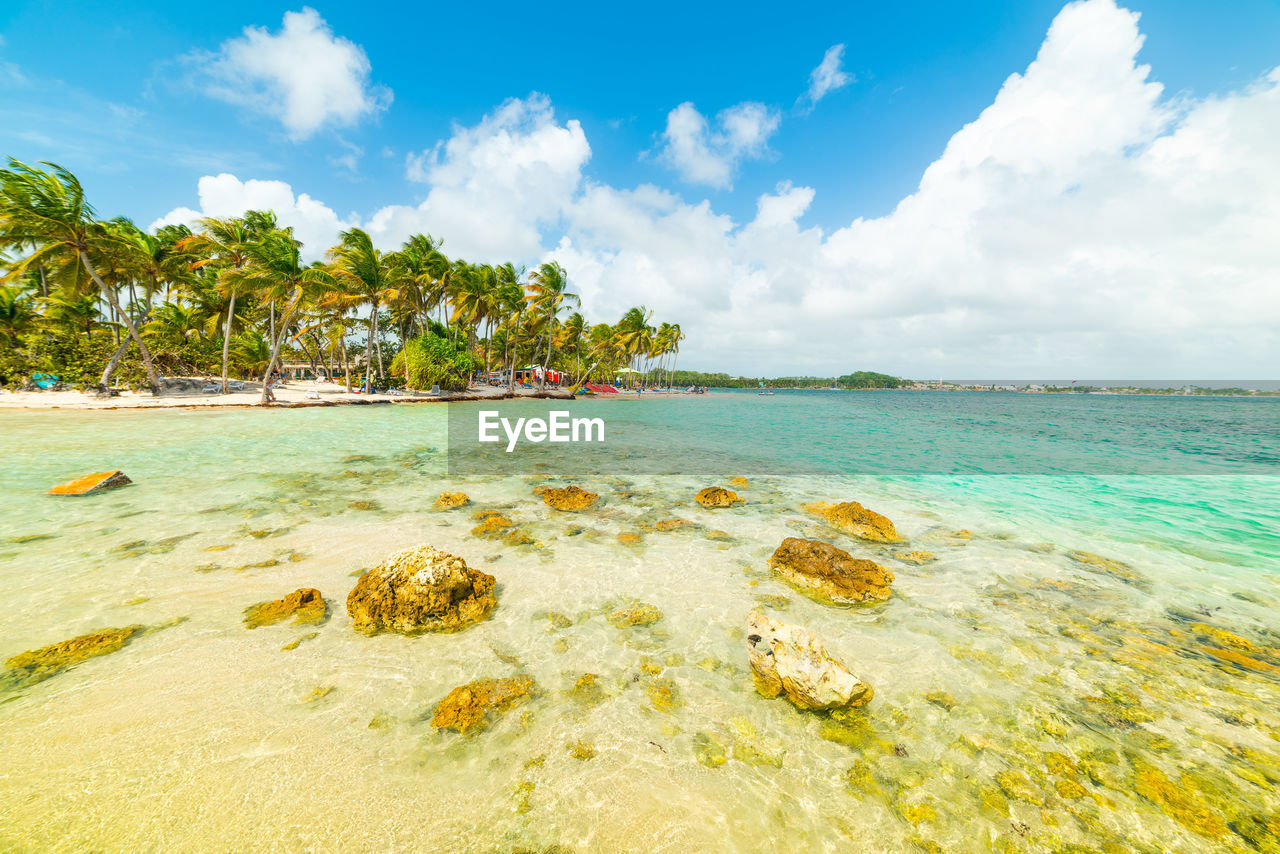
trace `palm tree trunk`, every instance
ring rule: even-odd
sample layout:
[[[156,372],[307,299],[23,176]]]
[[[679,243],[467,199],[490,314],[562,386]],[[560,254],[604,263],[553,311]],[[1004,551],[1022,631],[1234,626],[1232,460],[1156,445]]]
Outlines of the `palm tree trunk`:
[[[267,405],[268,384],[271,374],[274,369],[293,313],[301,299],[301,287],[297,287],[291,299],[289,306],[282,317],[278,333],[273,339],[271,355],[266,369],[263,376],[262,391],[260,404]]]
[[[372,306],[369,322],[369,338],[366,349],[366,366],[365,387],[366,391],[371,390],[372,386],[371,379],[372,379],[373,359],[377,329],[377,304],[375,300]]]
[[[231,328],[236,300],[236,292],[232,289],[224,332],[224,339],[222,351],[222,394],[229,394],[229,348]]]
[[[103,282],[92,265],[86,252],[79,249],[78,253],[84,267],[95,283],[108,300],[113,310],[119,312],[123,318],[127,328],[129,336],[138,344],[146,373],[153,395],[159,396],[161,392],[156,372],[149,351],[139,335],[132,318],[127,314],[121,311],[113,291]],[[100,389],[105,394],[105,380]]]
[[[519,325],[522,312],[517,312],[514,326],[512,332],[513,338],[512,347],[511,368],[509,372],[509,382],[508,389],[509,393],[514,393],[514,381],[515,367],[518,357],[518,343]]]
[[[346,331],[343,327],[340,338],[346,392],[351,394],[350,373],[350,365],[346,341]]]

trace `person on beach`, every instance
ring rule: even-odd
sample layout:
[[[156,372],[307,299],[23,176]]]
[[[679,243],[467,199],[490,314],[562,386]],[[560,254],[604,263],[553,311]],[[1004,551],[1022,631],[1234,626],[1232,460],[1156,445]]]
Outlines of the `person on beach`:
[[[276,383],[277,374],[274,370],[267,378],[265,382],[266,386],[266,400],[270,402],[275,402],[276,399],[273,390]]]

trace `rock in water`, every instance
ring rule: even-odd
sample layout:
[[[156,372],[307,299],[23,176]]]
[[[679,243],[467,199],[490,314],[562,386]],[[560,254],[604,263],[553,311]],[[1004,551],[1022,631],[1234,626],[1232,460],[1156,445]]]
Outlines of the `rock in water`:
[[[248,607],[244,613],[244,622],[247,628],[252,629],[262,626],[275,624],[293,616],[295,624],[317,624],[323,622],[327,614],[326,604],[320,592],[312,588],[304,588],[296,591],[278,600],[263,602]]]
[[[537,693],[537,684],[531,676],[520,675],[502,680],[482,679],[453,689],[435,708],[431,725],[438,729],[452,729],[465,734],[474,730],[484,730],[491,722],[492,713],[502,713]]]
[[[464,492],[442,492],[435,502],[433,506],[435,510],[450,510],[462,507],[470,504],[470,498]]]
[[[695,501],[705,508],[724,508],[746,501],[732,491],[719,487],[707,487],[696,494]]]
[[[801,591],[835,603],[846,604],[887,599],[890,595],[890,584],[894,579],[893,573],[873,561],[854,558],[843,550],[826,542],[789,537],[785,539],[769,560],[770,566],[778,575]]]
[[[599,497],[597,493],[590,492],[573,485],[562,489],[540,486],[534,492],[541,497],[548,506],[560,511],[579,511],[584,510],[595,504]]]
[[[0,685],[8,684],[18,687],[34,684],[49,678],[89,658],[116,652],[122,648],[135,636],[145,631],[145,627],[141,625],[132,625],[120,628],[110,628],[53,644],[39,649],[27,651],[8,659],[5,663],[10,671],[0,675]]]
[[[47,491],[48,495],[86,495],[120,487],[133,483],[121,470],[113,471],[94,473],[60,484]]]
[[[831,526],[855,537],[877,542],[895,542],[901,540],[893,523],[886,517],[868,509],[856,502],[846,502],[832,505],[826,502],[819,502],[814,504],[804,505],[804,509],[820,517]]]
[[[769,617],[757,610],[751,612],[748,618],[748,656],[755,685],[760,694],[771,699],[782,694],[801,710],[828,710],[860,707],[869,702],[874,694],[871,686],[855,677],[845,665],[829,656],[817,638],[803,627],[787,624]]]
[[[356,630],[366,634],[387,630],[410,634],[432,631],[456,631],[485,618],[497,603],[493,593],[496,581],[493,576],[469,568],[462,558],[439,551],[427,544],[393,554],[377,566],[362,575],[347,598],[347,609]]]

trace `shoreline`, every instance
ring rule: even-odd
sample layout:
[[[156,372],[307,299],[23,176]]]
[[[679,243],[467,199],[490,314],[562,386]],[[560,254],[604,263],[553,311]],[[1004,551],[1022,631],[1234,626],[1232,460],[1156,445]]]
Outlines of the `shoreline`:
[[[248,387],[238,392],[205,394],[176,391],[159,396],[129,392],[101,399],[89,393],[77,391],[25,391],[0,394],[0,409],[27,412],[54,410],[101,411],[124,410],[255,408],[274,409],[424,403],[492,401],[522,398],[571,400],[576,398],[565,389],[548,389],[544,391],[517,388],[514,392],[495,387],[472,388],[465,392],[378,394],[348,393],[340,383],[307,383],[276,388],[276,402],[260,403],[261,387]],[[313,393],[320,397],[307,397]]]

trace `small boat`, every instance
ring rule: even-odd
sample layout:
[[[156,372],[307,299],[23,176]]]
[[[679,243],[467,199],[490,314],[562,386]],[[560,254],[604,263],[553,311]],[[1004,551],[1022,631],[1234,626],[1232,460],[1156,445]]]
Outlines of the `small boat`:
[[[757,392],[761,396],[772,396],[775,394],[773,391],[766,389],[763,385],[763,381],[760,384],[761,391]]]

